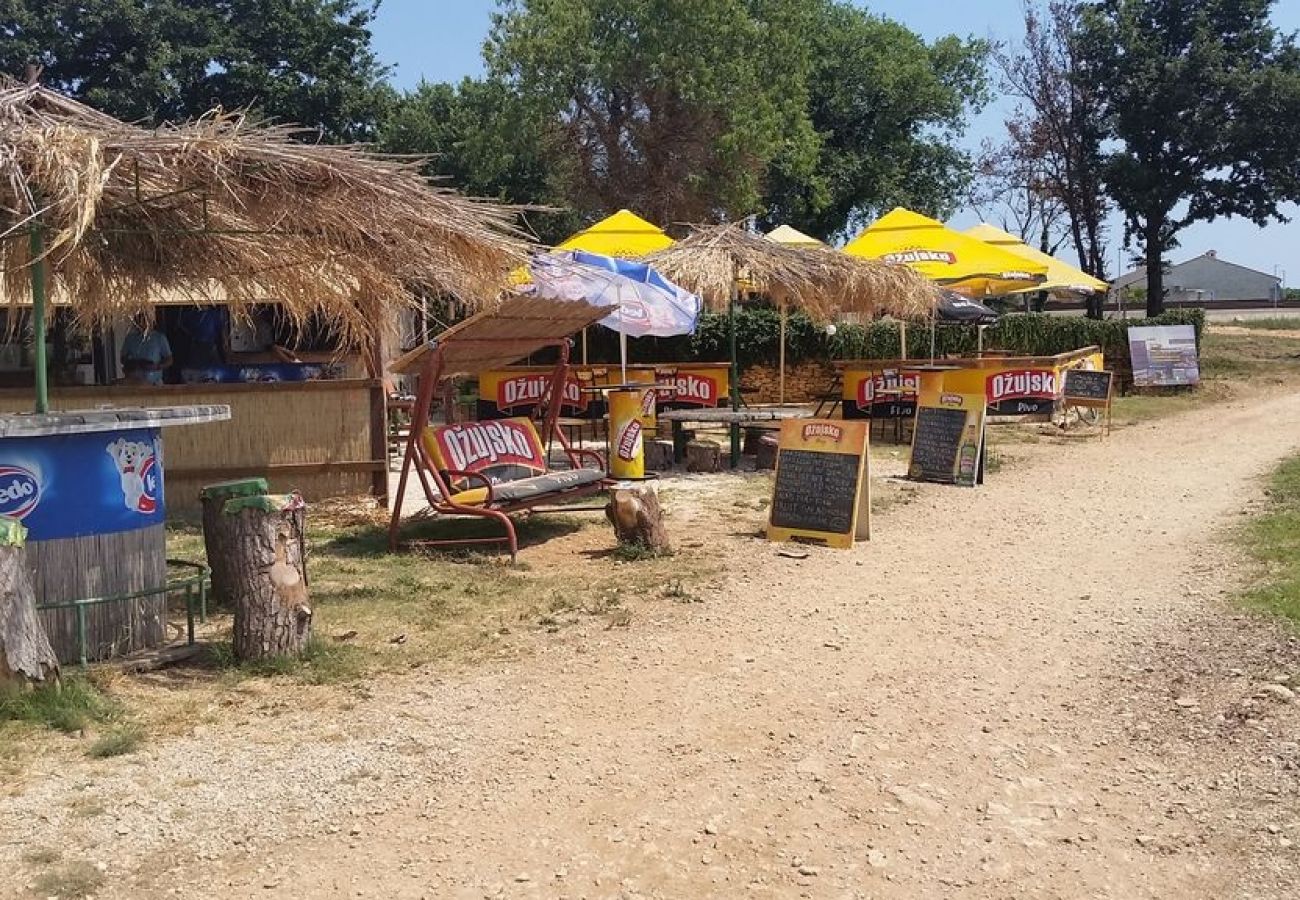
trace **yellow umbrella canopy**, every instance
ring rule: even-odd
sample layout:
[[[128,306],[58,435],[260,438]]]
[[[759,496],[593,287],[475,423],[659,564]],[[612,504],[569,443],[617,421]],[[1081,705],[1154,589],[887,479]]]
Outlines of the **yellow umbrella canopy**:
[[[906,265],[933,281],[958,292],[973,296],[988,296],[1035,288],[1043,282],[1047,274],[1047,265],[1030,260],[947,227],[936,220],[903,208],[896,208],[870,226],[843,249],[851,255]]]
[[[982,223],[965,231],[967,235],[1015,254],[1029,261],[1044,264],[1047,268],[1046,280],[1042,284],[1011,293],[1037,290],[1077,293],[1099,293],[1108,290],[1107,283],[1088,274],[1081,270],[1026,244],[1023,240],[1001,229],[986,223]]]
[[[603,255],[628,259],[636,259],[670,246],[675,242],[662,229],[625,208],[575,234],[557,246],[557,250],[579,250]]]
[[[775,228],[766,235],[767,239],[776,243],[791,246],[805,248],[824,248],[828,246],[823,242],[804,233],[788,225],[784,224]]]

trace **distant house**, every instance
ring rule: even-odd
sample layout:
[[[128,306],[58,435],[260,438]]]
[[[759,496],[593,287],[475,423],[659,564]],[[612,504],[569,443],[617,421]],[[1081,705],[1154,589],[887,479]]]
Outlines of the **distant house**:
[[[1189,304],[1212,303],[1271,303],[1281,298],[1281,282],[1278,277],[1220,259],[1212,249],[1201,256],[1168,267],[1164,281],[1168,302]],[[1112,293],[1125,292],[1125,297],[1146,287],[1146,268],[1140,267],[1116,279],[1112,284]]]

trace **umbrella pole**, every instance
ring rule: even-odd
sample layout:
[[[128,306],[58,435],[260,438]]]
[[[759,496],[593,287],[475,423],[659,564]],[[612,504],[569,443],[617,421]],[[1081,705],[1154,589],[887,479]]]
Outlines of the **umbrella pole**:
[[[625,332],[620,332],[620,349],[621,371],[621,384],[628,385],[627,374],[627,336]]]
[[[740,392],[738,366],[736,309],[738,297],[738,272],[733,272],[729,305],[730,380],[730,395],[732,410],[737,412],[740,407]],[[741,455],[740,431],[738,422],[730,425],[730,459],[732,469],[738,467]]]
[[[779,380],[778,403],[783,406],[785,402],[785,375],[786,353],[787,309],[783,303],[780,312],[780,334],[779,357]]]
[[[44,254],[44,238],[42,224],[37,219],[30,229],[31,285],[33,304],[33,316],[35,383],[35,413],[47,413],[49,408],[48,389],[48,377],[46,353],[46,287]]]
[[[977,325],[977,354],[982,355],[984,348],[984,331],[986,326],[982,325]]]
[[[906,321],[899,319],[899,326],[900,354],[900,360],[908,360],[907,330],[907,325]]]
[[[585,366],[588,362],[588,330],[585,326],[582,331],[582,364]]]

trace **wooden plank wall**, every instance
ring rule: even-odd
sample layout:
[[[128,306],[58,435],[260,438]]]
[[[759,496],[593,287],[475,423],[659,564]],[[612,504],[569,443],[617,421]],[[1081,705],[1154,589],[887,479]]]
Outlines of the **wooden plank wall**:
[[[166,500],[170,513],[197,511],[197,493],[203,485],[227,479],[260,475],[269,478],[273,492],[300,490],[309,501],[332,496],[382,494],[388,465],[375,448],[385,448],[382,381],[355,379],[300,383],[54,388],[50,400],[55,409],[88,408],[105,404],[121,406],[156,406],[222,403],[231,407],[231,421],[163,429]],[[30,411],[30,391],[0,390],[0,412]]]

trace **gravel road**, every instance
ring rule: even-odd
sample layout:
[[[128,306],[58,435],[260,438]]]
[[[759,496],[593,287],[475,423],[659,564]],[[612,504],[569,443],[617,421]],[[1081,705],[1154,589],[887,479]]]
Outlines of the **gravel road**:
[[[100,897],[649,898],[1279,898],[1300,895],[1300,704],[1280,681],[1300,682],[1300,645],[1280,628],[1243,614],[1223,597],[1245,578],[1223,537],[1261,497],[1260,475],[1300,445],[1300,394],[1222,404],[1117,432],[1109,441],[1028,444],[980,490],[924,486],[878,519],[871,543],[790,560],[750,535],[762,513],[678,508],[673,526],[698,535],[712,526],[730,557],[726,580],[700,604],[640,603],[626,629],[591,623],[534,640],[528,655],[455,673],[422,671],[300,710],[311,689],[265,684],[225,722],[115,762],[51,760],[0,797],[0,891],[22,896],[33,872],[18,861],[23,846],[67,846],[107,871]],[[103,798],[107,812],[81,815],[77,798]]]

